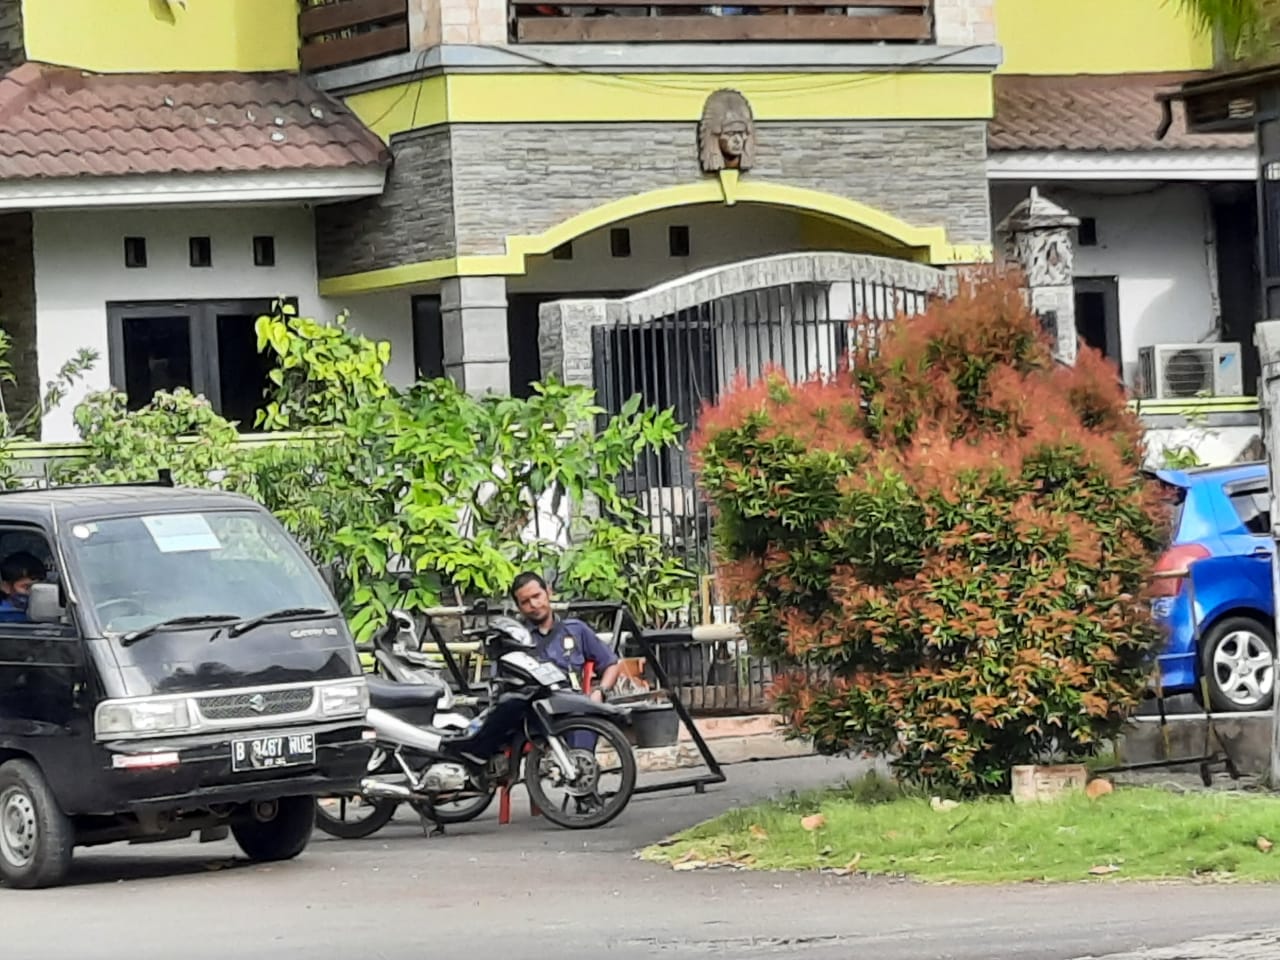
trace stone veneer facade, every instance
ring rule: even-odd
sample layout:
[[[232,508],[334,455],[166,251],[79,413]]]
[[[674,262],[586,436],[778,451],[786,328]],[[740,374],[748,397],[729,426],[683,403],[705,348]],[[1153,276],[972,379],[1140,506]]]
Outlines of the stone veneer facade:
[[[631,124],[460,124],[431,128],[392,138],[394,161],[383,196],[317,208],[318,265],[323,278],[459,256],[504,253],[507,236],[540,233],[570,217],[611,201],[669,186],[693,183],[701,178],[695,150],[694,123],[635,123]],[[756,166],[744,178],[832,193],[883,210],[915,226],[944,225],[952,244],[989,243],[990,229],[984,122],[980,121],[759,122]]]

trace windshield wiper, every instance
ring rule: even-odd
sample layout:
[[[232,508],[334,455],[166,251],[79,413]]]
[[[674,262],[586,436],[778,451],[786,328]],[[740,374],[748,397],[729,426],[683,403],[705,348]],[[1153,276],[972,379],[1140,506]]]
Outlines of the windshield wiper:
[[[185,626],[196,626],[206,624],[224,623],[240,619],[239,615],[227,613],[212,613],[181,616],[160,621],[134,631],[122,635],[121,644],[126,647],[161,630]]]
[[[324,615],[333,616],[334,611],[313,607],[296,607],[277,610],[249,619],[237,624],[229,630],[229,636],[233,638],[238,637],[264,624],[281,620],[303,617],[312,617]]]

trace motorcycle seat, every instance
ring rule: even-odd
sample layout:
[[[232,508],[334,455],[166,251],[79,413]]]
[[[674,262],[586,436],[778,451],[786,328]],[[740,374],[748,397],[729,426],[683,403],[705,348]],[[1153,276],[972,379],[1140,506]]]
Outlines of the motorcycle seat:
[[[419,707],[430,707],[437,703],[446,691],[442,684],[434,683],[415,684],[394,682],[370,675],[367,679],[371,707],[384,710],[392,710]]]

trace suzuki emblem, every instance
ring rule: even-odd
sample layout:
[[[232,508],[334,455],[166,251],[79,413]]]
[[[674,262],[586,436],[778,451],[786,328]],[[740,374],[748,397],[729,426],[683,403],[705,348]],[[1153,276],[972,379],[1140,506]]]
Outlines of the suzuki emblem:
[[[261,694],[255,694],[249,698],[248,705],[253,711],[260,714],[264,712],[266,708],[266,702],[265,697]]]

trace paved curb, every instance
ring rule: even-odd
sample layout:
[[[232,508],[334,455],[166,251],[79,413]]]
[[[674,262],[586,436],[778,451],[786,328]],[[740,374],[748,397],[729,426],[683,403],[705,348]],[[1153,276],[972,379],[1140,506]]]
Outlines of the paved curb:
[[[778,718],[771,716],[747,716],[745,717],[701,718],[694,721],[719,764],[731,764],[760,760],[779,759],[814,755],[812,747],[806,741],[790,741],[784,738]],[[700,754],[686,729],[681,728],[679,742],[673,746],[637,749],[637,762],[640,772],[656,772],[705,766]]]
[[[1246,934],[1217,935],[1199,938],[1176,945],[1156,948],[1146,948],[1130,952],[1078,958],[1078,960],[1274,960],[1280,956],[1280,929]]]

